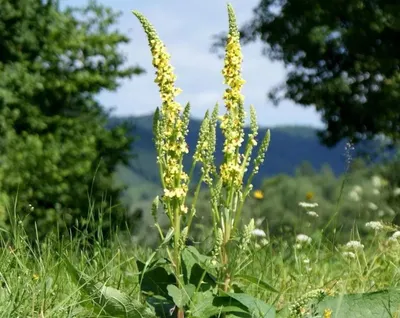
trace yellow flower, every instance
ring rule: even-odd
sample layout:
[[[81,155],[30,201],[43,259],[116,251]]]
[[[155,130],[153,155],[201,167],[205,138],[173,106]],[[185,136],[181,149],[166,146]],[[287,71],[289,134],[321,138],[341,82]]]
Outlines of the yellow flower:
[[[314,193],[310,191],[306,193],[306,200],[310,200],[313,199],[314,195]]]
[[[242,186],[243,173],[241,165],[242,162],[239,150],[244,140],[244,135],[243,126],[245,114],[243,105],[244,97],[241,93],[241,88],[245,82],[241,75],[241,65],[243,57],[241,51],[239,33],[236,22],[236,18],[232,7],[228,4],[229,24],[229,31],[227,39],[225,59],[222,73],[224,77],[224,83],[229,86],[225,91],[223,97],[227,111],[227,113],[221,117],[221,129],[224,135],[225,139],[223,150],[225,157],[224,162],[221,166],[221,176],[224,184],[232,184],[236,187]]]
[[[37,279],[38,281],[40,276],[38,274],[34,273],[32,276],[33,280],[37,281]]]
[[[170,57],[163,42],[159,38],[154,27],[151,24],[143,15],[137,12],[133,12],[141,23],[148,38],[150,48],[153,58],[152,64],[156,69],[155,83],[158,83],[162,106],[158,114],[157,112],[158,119],[155,125],[156,129],[155,141],[157,150],[157,161],[161,166],[162,172],[162,178],[165,197],[171,199],[175,198],[182,199],[186,196],[187,190],[187,181],[188,177],[183,170],[182,159],[184,154],[188,153],[188,147],[185,138],[187,128],[182,118],[183,107],[174,99],[183,91],[179,88],[175,87],[176,76],[173,68],[170,62]]]
[[[262,200],[264,197],[264,195],[262,191],[260,190],[256,190],[255,192],[254,190],[253,197],[258,200]]]
[[[328,308],[324,310],[323,318],[331,318],[332,314],[332,310]]]

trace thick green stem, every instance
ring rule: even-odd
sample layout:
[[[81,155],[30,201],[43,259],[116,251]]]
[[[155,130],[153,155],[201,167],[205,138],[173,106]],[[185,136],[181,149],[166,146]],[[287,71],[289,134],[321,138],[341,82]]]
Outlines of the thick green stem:
[[[191,224],[195,213],[193,212],[196,211],[192,208],[196,206],[196,205],[200,190],[202,182],[204,177],[204,173],[203,173],[197,185],[195,192],[194,198],[192,203],[192,207],[189,212],[189,216],[188,221],[186,225],[188,229],[188,233],[190,230]]]
[[[175,208],[174,224],[175,228],[174,237],[174,256],[175,270],[175,274],[177,279],[178,287],[180,284],[180,234],[181,236],[180,227],[180,218],[179,209]]]
[[[174,254],[175,272],[178,289],[182,287],[181,279],[180,266],[180,237],[181,233],[180,228],[180,214],[179,207],[175,207],[175,211],[174,215],[175,215],[174,221],[175,225],[174,240]],[[177,317],[178,318],[184,318],[184,309],[182,308],[178,308]]]

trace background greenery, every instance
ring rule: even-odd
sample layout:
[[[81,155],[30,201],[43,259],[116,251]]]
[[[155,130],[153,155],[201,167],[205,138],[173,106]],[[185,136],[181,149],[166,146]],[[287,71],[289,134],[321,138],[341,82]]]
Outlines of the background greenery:
[[[26,225],[36,223],[40,237],[60,225],[59,231],[71,231],[87,223],[88,212],[102,210],[104,218],[101,223],[105,230],[110,227],[111,218],[117,225],[125,214],[118,202],[120,189],[111,187],[112,175],[118,163],[127,163],[130,153],[131,137],[126,135],[127,127],[121,126],[106,130],[107,114],[95,98],[102,89],[115,90],[120,80],[142,72],[141,68],[125,66],[125,57],[119,50],[119,44],[129,42],[126,36],[112,29],[119,15],[110,9],[91,2],[86,7],[61,10],[57,1],[18,0],[14,1],[1,0],[0,31],[0,171],[0,213],[4,216],[6,207],[11,208],[17,200],[19,213]],[[35,226],[31,226],[29,230],[31,237],[36,235]]]

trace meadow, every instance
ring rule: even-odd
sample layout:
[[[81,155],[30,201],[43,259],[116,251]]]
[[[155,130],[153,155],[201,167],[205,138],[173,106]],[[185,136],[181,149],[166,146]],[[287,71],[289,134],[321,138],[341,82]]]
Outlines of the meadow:
[[[309,192],[297,195],[298,184],[281,177],[265,181],[257,190],[253,188],[252,181],[262,165],[273,137],[268,130],[259,138],[255,109],[250,107],[250,131],[244,134],[245,110],[241,89],[245,82],[241,77],[241,52],[235,13],[228,4],[229,28],[223,74],[228,87],[224,93],[225,113],[220,115],[218,106],[205,115],[194,152],[192,169],[185,171],[182,162],[189,150],[185,140],[190,114],[190,105],[182,106],[174,100],[181,90],[175,86],[175,76],[165,47],[148,19],[134,11],[148,38],[163,106],[155,112],[153,128],[158,167],[163,193],[156,197],[145,213],[152,216],[151,232],[160,235],[156,246],[140,245],[122,228],[104,236],[100,226],[96,227],[99,211],[90,211],[88,226],[69,236],[56,229],[43,240],[27,234],[38,230],[33,223],[28,230],[20,219],[18,200],[7,210],[10,227],[0,231],[0,317],[271,317],[397,317],[400,313],[399,265],[400,257],[400,229],[394,220],[396,213],[393,209],[400,192],[388,179],[378,174],[379,168],[351,171],[351,156],[348,157],[348,172],[337,180],[326,171],[325,175],[302,176],[303,188],[314,188]],[[218,167],[214,161],[217,127],[224,137],[222,161]],[[194,188],[190,182],[195,166],[200,166],[200,177]],[[285,218],[296,225],[287,231],[276,230]],[[326,191],[330,186],[335,191]]]
[[[107,241],[102,240],[101,232],[86,232],[74,238],[52,236],[40,243],[33,243],[27,238],[21,225],[17,222],[7,240],[1,239],[0,262],[0,317],[125,317],[121,312],[114,315],[101,310],[108,303],[121,296],[113,290],[105,290],[104,285],[122,291],[131,302],[143,300],[140,291],[139,270],[136,260],[144,262],[151,256],[153,249],[140,247],[130,242],[124,234],[114,233],[113,238]],[[251,282],[244,280],[235,287],[277,308],[277,317],[323,317],[312,313],[313,298],[303,300],[308,293],[312,295],[321,292],[331,295],[362,293],[398,288],[399,278],[400,232],[394,231],[392,227],[381,223],[373,223],[369,225],[370,235],[358,236],[356,227],[352,233],[347,232],[350,241],[344,244],[336,244],[320,235],[307,236],[299,234],[291,239],[270,238],[263,230],[254,231],[247,256],[240,261],[242,267],[240,273],[243,277],[250,276],[258,278]],[[394,293],[391,298],[392,306],[386,297],[388,292],[382,292],[383,298],[376,300],[365,298],[365,308],[360,301],[345,305],[343,311],[330,317],[357,317],[357,311],[367,317],[395,317],[399,304],[399,299]],[[81,281],[69,272],[65,259],[72,263],[74,267],[86,275],[86,281]],[[130,313],[126,317],[148,317],[144,314]],[[273,317],[273,315],[255,315],[252,317]],[[94,282],[99,284],[97,289],[90,285]],[[238,312],[237,317],[248,317]]]

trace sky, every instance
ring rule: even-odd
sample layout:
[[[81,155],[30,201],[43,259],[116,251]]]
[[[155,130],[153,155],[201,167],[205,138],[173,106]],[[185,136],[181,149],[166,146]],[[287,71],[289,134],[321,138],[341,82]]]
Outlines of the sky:
[[[177,78],[176,84],[184,91],[177,99],[183,104],[190,102],[192,117],[201,119],[207,109],[212,109],[217,101],[223,108],[222,97],[225,87],[222,75],[223,60],[210,51],[214,35],[228,30],[228,20],[225,0],[183,1],[179,0],[98,0],[98,2],[122,12],[117,28],[132,40],[129,44],[121,48],[126,55],[128,64],[137,65],[145,69],[146,73],[123,81],[117,92],[103,92],[97,97],[106,108],[115,108],[114,115],[142,115],[151,114],[160,103],[158,88],[154,81],[154,69],[151,63],[152,59],[145,34],[140,24],[132,13],[132,10],[137,10],[146,16],[155,27],[160,37],[167,47]],[[252,43],[242,48],[244,57],[243,66],[243,77],[246,81],[243,91],[246,107],[252,105],[256,108],[259,125],[271,127],[281,125],[304,125],[318,127],[323,127],[319,114],[311,107],[304,108],[289,101],[284,101],[276,108],[267,97],[268,90],[285,80],[285,69],[282,63],[270,61],[267,57],[262,55],[262,43]],[[260,0],[229,0],[235,10],[239,26],[248,21],[252,16],[252,10]],[[86,0],[61,0],[61,5],[84,5]]]

